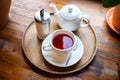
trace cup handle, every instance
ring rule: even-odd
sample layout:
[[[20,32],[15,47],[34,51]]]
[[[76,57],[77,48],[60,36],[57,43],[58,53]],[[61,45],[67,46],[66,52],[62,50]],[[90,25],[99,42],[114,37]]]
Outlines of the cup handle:
[[[45,45],[43,48],[44,51],[51,51],[52,49],[51,45],[49,44],[50,45]]]
[[[87,27],[90,23],[90,19],[85,15],[83,15],[80,19],[80,27]]]

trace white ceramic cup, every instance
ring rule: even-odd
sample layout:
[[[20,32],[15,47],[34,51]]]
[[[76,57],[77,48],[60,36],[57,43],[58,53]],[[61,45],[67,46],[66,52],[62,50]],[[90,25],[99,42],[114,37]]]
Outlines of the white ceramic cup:
[[[51,35],[49,43],[50,42],[49,44],[43,47],[43,50],[47,52],[51,52],[52,50],[52,56],[51,54],[53,61],[54,61],[58,63],[65,63],[67,65],[68,62],[70,57],[71,53],[76,50],[77,46],[77,41],[75,40],[77,40],[74,33],[70,31],[64,29],[61,29],[54,31]],[[53,41],[56,36],[61,35],[61,34],[65,34],[69,36],[72,40],[73,42],[72,46],[69,47],[65,49],[60,49],[55,46],[54,47]],[[68,44],[69,46],[69,41]]]

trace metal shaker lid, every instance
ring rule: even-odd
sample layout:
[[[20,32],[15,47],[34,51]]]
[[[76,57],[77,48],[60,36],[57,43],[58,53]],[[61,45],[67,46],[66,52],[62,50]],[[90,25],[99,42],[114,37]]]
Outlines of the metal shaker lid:
[[[42,21],[46,21],[50,20],[50,14],[43,9],[41,10],[36,12],[34,18],[35,16],[35,20],[41,22]],[[41,13],[41,11],[42,11],[42,12]]]

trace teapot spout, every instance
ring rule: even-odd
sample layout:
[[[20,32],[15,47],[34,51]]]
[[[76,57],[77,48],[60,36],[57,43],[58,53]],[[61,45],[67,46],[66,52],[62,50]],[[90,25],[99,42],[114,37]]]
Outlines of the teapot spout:
[[[55,17],[57,17],[57,15],[59,12],[56,6],[52,3],[51,2],[50,6],[53,10]]]

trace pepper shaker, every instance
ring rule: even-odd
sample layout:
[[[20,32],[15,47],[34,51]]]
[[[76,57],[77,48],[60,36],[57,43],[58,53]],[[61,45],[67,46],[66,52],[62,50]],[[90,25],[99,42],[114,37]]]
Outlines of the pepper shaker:
[[[43,9],[41,10],[36,12],[34,18],[35,16],[35,23],[36,27],[37,35],[39,39],[44,39],[50,32],[50,14]]]

